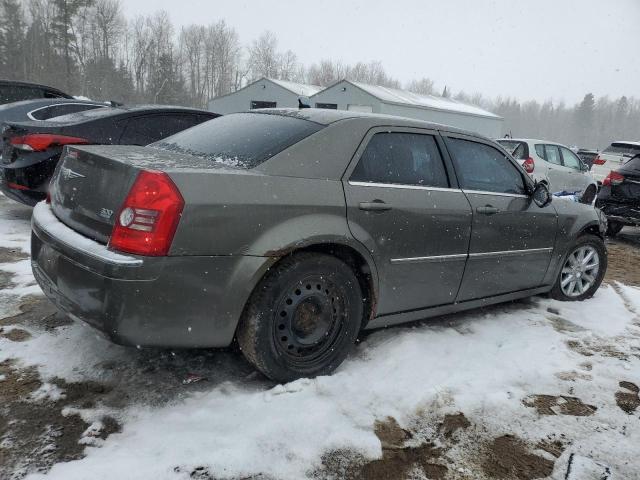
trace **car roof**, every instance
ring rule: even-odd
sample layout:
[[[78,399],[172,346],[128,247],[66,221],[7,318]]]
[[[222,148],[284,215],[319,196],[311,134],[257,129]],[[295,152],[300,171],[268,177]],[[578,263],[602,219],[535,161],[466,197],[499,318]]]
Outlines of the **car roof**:
[[[455,133],[459,133],[483,138],[487,138],[477,133],[457,128],[452,126],[419,120],[406,117],[382,114],[329,109],[311,108],[296,109],[292,108],[276,108],[272,109],[256,109],[247,111],[242,113],[265,114],[288,116],[294,117],[314,122],[323,125],[329,125],[336,122],[349,119],[361,119],[371,122],[372,120],[382,126],[401,126],[423,128],[434,130],[440,130]]]
[[[529,138],[500,138],[495,141],[514,141],[530,143],[543,144],[555,145],[564,147],[569,148],[564,144],[548,140],[537,139]]]
[[[49,86],[30,82],[19,81],[9,80],[0,80],[0,86],[11,85],[15,86],[28,87],[33,87],[51,91],[61,95],[70,99],[74,97],[54,87]]]
[[[134,113],[193,113],[212,116],[213,119],[217,114],[203,110],[193,108],[177,106],[157,105],[135,105],[133,106],[120,106],[89,110],[61,116],[47,120],[48,122],[74,124],[96,119],[118,116],[125,116]]]
[[[32,99],[9,103],[0,105],[0,111],[4,111],[12,109],[24,109],[29,110],[52,105],[67,104],[80,104],[99,105],[108,106],[108,104],[102,102],[87,100],[60,98],[43,98],[39,99]]]

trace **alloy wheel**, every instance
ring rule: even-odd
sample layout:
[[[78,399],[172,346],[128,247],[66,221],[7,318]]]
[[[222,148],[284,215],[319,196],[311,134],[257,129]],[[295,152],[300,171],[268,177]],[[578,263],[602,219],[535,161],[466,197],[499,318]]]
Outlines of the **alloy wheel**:
[[[582,245],[571,252],[566,260],[561,272],[560,286],[563,293],[569,297],[577,297],[585,293],[588,289],[592,287],[596,281],[600,268],[600,258],[598,252],[593,246],[587,245]]]

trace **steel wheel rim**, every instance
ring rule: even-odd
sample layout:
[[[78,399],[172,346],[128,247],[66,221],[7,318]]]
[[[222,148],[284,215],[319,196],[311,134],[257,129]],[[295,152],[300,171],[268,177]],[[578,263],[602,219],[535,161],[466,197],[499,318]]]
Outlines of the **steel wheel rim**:
[[[577,297],[583,294],[591,288],[596,282],[600,268],[600,259],[598,251],[592,245],[584,245],[577,248],[570,253],[562,268],[560,282],[560,286],[563,293],[569,297]]]
[[[279,300],[274,312],[273,333],[273,340],[277,351],[289,361],[301,367],[311,367],[322,362],[331,355],[344,327],[347,308],[347,299],[341,294],[341,290],[329,279],[322,275],[311,275],[287,288]]]

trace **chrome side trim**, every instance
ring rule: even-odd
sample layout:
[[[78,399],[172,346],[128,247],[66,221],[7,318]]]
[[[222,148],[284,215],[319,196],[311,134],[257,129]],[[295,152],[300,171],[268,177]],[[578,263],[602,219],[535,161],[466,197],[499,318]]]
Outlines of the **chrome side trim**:
[[[507,256],[515,256],[532,254],[550,252],[553,250],[553,247],[546,247],[548,248],[543,248],[527,249],[519,250],[497,251],[491,252],[473,253],[469,254],[469,258],[489,258]]]
[[[508,256],[516,256],[550,252],[554,249],[551,247],[544,248],[541,248],[503,251],[485,252],[468,254],[457,254],[433,256],[398,258],[394,258],[389,261],[393,264],[416,263],[434,263],[464,260],[468,258],[490,258]]]
[[[379,187],[400,189],[415,190],[441,191],[444,192],[457,192],[461,193],[462,190],[454,188],[450,188],[432,187],[413,185],[395,184],[391,184],[368,182],[352,181],[348,181],[348,184],[352,186],[373,187]]]
[[[526,198],[530,198],[526,195],[519,194],[503,193],[485,191],[467,190],[463,189],[462,191],[465,193],[482,195],[486,195],[501,196],[505,197]]]
[[[390,260],[391,264],[412,263],[434,263],[454,261],[462,260],[466,260],[468,254],[454,254],[450,255],[429,256],[421,257],[395,258]]]

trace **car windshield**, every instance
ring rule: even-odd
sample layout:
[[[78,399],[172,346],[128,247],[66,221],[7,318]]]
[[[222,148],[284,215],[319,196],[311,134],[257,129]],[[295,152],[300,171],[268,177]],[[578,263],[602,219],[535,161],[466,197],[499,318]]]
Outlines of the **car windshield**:
[[[203,157],[211,161],[248,169],[256,166],[292,145],[323,128],[320,124],[289,115],[258,113],[240,113],[221,117],[189,129],[149,146],[153,147]]]
[[[612,144],[603,151],[603,153],[614,154],[620,154],[628,156],[632,156],[640,153],[640,144],[638,145],[627,143],[618,142]]]

